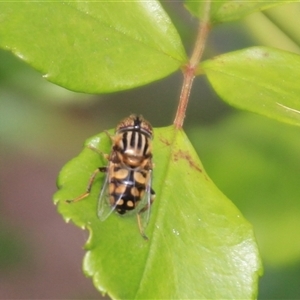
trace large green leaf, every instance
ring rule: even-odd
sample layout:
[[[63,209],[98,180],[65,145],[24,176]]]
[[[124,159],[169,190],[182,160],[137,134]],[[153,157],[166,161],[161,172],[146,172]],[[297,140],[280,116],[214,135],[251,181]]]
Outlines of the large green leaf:
[[[223,100],[236,107],[258,113],[277,120],[297,125],[300,125],[300,87],[299,83],[300,73],[300,56],[292,53],[265,47],[253,47],[251,48],[242,50],[222,55],[206,61],[201,64],[202,67],[214,89]]]
[[[74,198],[84,191],[90,175],[96,168],[105,164],[104,159],[89,147],[85,147],[82,153],[66,165],[60,173],[58,181],[59,190],[53,198],[65,220],[72,220],[76,225],[90,230],[90,237],[86,245],[87,253],[84,260],[84,270],[87,275],[93,277],[94,284],[101,292],[108,292],[111,297],[121,299],[244,299],[255,298],[257,291],[257,282],[261,269],[258,253],[251,226],[232,203],[219,191],[205,172],[193,148],[183,131],[176,130],[172,127],[156,129],[153,148],[155,166],[153,187],[157,195],[152,208],[150,222],[146,231],[150,241],[145,241],[139,233],[136,218],[132,216],[123,217],[113,214],[103,222],[97,219],[97,199],[104,176],[100,174],[89,197],[76,203],[68,204],[64,200]],[[86,141],[86,146],[90,145],[106,153],[110,150],[109,139],[105,134],[100,134]]]
[[[179,35],[157,0],[143,1],[34,1],[0,2],[0,47],[11,51],[43,73],[48,80],[72,90],[91,93],[115,91],[141,85],[161,78],[173,72],[186,62],[186,56]]]
[[[210,128],[196,128],[190,131],[190,136],[201,156],[210,175],[225,193],[232,199],[254,226],[256,236],[258,241],[260,252],[265,263],[273,266],[281,266],[294,265],[300,261],[300,202],[299,177],[300,169],[299,156],[300,138],[300,127],[286,125],[254,114],[235,114]],[[205,139],[205,143],[200,142]]]
[[[238,1],[234,0],[220,0],[216,1],[211,1],[210,16],[210,21],[213,23],[217,23],[236,20],[241,18],[251,13],[258,11],[264,10],[281,4],[284,4],[295,1],[284,0],[262,1],[256,1],[242,0]],[[204,11],[204,1],[185,0],[185,4],[189,11],[194,15],[198,17],[202,18]]]

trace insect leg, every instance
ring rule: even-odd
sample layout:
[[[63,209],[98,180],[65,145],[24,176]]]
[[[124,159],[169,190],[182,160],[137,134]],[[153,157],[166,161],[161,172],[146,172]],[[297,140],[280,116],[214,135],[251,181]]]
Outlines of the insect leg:
[[[151,187],[150,194],[150,201],[137,213],[140,214],[146,211],[150,208],[154,201],[155,197],[155,193],[153,189]]]
[[[94,181],[96,176],[99,172],[107,172],[107,168],[105,167],[99,167],[94,171],[89,180],[88,185],[86,191],[86,192],[71,200],[66,200],[67,203],[70,203],[77,202],[85,198],[89,195]]]
[[[137,215],[137,219],[139,230],[141,235],[145,240],[149,240],[149,239],[146,235],[142,226],[141,222],[140,211]]]
[[[104,130],[104,132],[111,141],[112,142],[114,142],[114,135],[112,135],[106,130]]]
[[[140,233],[145,240],[148,240],[148,238],[145,234],[144,229],[142,225],[141,216],[141,214],[149,209],[154,201],[155,195],[155,193],[153,189],[151,187],[150,192],[150,198],[146,205],[137,213],[137,220]],[[146,223],[148,223],[149,216],[148,215]]]

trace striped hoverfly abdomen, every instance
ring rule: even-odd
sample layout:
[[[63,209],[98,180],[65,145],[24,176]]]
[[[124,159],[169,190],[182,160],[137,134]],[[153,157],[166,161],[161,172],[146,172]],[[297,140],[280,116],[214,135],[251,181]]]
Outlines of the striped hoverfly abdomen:
[[[111,153],[107,156],[108,162],[108,167],[99,167],[91,176],[86,193],[68,202],[75,202],[84,198],[89,195],[95,177],[98,172],[106,172],[106,177],[98,201],[98,217],[103,221],[114,211],[121,215],[131,212],[135,212],[137,216],[139,229],[142,236],[147,239],[144,231],[150,216],[150,207],[155,198],[155,194],[152,188],[152,146],[153,130],[151,125],[142,116],[130,115],[129,117],[121,121],[116,128],[114,136],[110,136],[112,143]]]

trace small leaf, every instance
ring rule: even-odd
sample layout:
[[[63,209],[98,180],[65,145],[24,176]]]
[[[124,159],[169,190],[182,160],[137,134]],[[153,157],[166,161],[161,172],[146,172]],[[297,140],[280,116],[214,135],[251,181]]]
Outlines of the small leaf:
[[[150,241],[145,241],[139,234],[136,218],[133,216],[121,217],[114,213],[104,223],[97,219],[97,199],[104,178],[100,174],[89,197],[76,203],[68,204],[63,200],[74,198],[83,192],[90,176],[97,167],[105,165],[103,158],[96,152],[86,147],[81,154],[66,165],[60,173],[58,182],[59,190],[54,197],[54,202],[58,204],[58,210],[66,220],[71,220],[78,226],[89,229],[90,237],[86,245],[87,253],[84,259],[84,270],[87,275],[93,277],[94,284],[101,292],[107,292],[112,298],[125,299],[244,299],[256,298],[257,290],[257,282],[261,269],[258,253],[251,226],[232,203],[218,190],[205,172],[193,148],[183,131],[178,131],[171,127],[156,129],[153,148],[155,166],[153,187],[156,193],[156,198],[152,206],[150,221],[146,231]],[[105,153],[109,152],[109,138],[104,134],[100,134],[88,140],[85,144],[96,148]]]
[[[284,0],[262,1],[255,1],[243,0],[239,1],[231,0],[220,0],[218,1],[211,1],[210,18],[211,23],[217,23],[231,21],[239,19],[245,16],[254,12],[260,11],[279,5],[295,1]],[[202,17],[204,8],[203,1],[186,0],[185,5],[190,12],[197,17]]]
[[[116,91],[141,85],[164,77],[177,70],[186,60],[186,55],[177,31],[157,0],[124,2],[120,1],[50,1],[32,2],[28,1],[6,2],[0,3],[0,47],[10,50],[22,59],[43,73],[48,80],[72,90],[91,93]]]
[[[300,56],[292,53],[265,47],[253,47],[248,49],[237,51],[219,56],[213,59],[205,61],[201,65],[214,89],[223,100],[236,107],[261,114],[274,119],[296,125],[300,125],[300,85],[298,84],[300,76]]]

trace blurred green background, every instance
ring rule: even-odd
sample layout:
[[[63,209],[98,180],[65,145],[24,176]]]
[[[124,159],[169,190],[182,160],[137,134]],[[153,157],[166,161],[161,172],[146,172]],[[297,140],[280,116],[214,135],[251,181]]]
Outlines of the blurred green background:
[[[80,152],[85,139],[106,129],[115,127],[119,120],[132,113],[142,114],[156,127],[171,125],[176,110],[182,79],[179,72],[163,80],[133,90],[107,95],[90,95],[74,93],[45,81],[40,74],[6,51],[0,51],[0,184],[0,299],[88,299],[99,298],[100,294],[95,290],[90,279],[85,278],[81,270],[82,258],[84,254],[83,246],[88,236],[87,232],[65,223],[57,213],[52,201],[52,195],[56,190],[55,181],[61,167]],[[300,129],[230,108],[219,99],[210,87],[205,78],[201,77],[195,80],[184,126],[208,173],[223,192],[234,202],[253,225],[263,260],[265,271],[260,283],[259,299],[300,299],[300,191],[299,187],[300,161]],[[300,53],[299,4],[291,4],[263,13],[256,13],[241,21],[220,25],[213,30],[209,39],[206,53],[207,57],[254,45],[265,45]],[[197,23],[178,3],[164,3],[166,9],[176,25],[189,52],[195,38]]]

